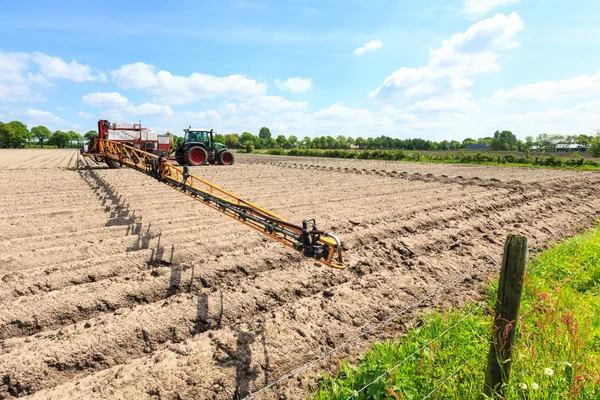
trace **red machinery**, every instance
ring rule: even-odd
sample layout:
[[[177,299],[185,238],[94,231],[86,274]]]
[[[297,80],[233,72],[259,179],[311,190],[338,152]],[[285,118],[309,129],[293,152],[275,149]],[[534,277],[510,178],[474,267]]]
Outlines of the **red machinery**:
[[[100,140],[109,140],[120,143],[160,156],[169,157],[174,150],[174,143],[171,135],[160,135],[156,132],[150,129],[141,127],[141,124],[129,123],[111,123],[106,120],[98,120],[98,131]],[[89,148],[93,147],[93,142],[90,142]]]

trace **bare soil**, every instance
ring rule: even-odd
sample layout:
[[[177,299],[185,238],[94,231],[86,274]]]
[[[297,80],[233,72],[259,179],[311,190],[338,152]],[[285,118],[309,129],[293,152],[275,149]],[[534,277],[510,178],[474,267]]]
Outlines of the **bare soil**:
[[[0,398],[72,399],[107,398],[138,399],[229,399],[246,396],[335,348],[359,333],[383,321],[465,273],[466,278],[413,309],[387,327],[352,343],[308,370],[263,393],[256,398],[306,398],[315,373],[334,369],[340,357],[354,358],[371,343],[411,327],[422,314],[434,307],[462,303],[477,297],[483,281],[498,274],[503,241],[507,233],[526,234],[533,250],[590,227],[600,208],[600,173],[581,171],[282,157],[237,154],[233,167],[212,166],[193,168],[192,172],[294,222],[315,217],[320,228],[342,237],[348,268],[339,272],[312,261],[141,173],[126,168],[113,170],[81,158],[76,150],[0,150]]]

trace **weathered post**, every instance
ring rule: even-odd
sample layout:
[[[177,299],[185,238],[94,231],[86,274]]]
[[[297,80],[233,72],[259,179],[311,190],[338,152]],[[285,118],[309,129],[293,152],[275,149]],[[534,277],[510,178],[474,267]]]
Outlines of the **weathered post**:
[[[514,343],[517,321],[524,281],[525,267],[528,254],[527,237],[509,234],[506,239],[498,288],[498,294],[495,308],[493,336],[489,351],[484,390],[485,395],[497,398],[502,397],[502,384],[508,382],[512,363],[512,351]]]

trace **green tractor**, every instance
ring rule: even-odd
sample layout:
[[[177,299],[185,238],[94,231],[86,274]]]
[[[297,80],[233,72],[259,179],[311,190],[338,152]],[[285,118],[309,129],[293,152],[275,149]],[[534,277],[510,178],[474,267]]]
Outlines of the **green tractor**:
[[[185,134],[183,143],[178,146],[175,152],[176,161],[181,165],[195,166],[204,165],[207,163],[213,164],[217,163],[221,165],[232,165],[234,162],[234,156],[223,144],[214,141],[213,130],[197,129],[184,129]]]

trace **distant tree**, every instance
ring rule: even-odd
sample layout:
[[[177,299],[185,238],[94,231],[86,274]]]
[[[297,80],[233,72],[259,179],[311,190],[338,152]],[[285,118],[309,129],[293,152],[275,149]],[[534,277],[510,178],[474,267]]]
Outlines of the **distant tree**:
[[[215,136],[214,134],[214,139],[216,142],[224,144],[225,142],[225,135],[221,134],[216,134]]]
[[[302,142],[302,146],[306,148],[310,148],[312,147],[312,143],[313,141],[310,137],[306,136],[303,140]]]
[[[298,146],[298,138],[294,135],[290,135],[288,139],[288,144],[290,148],[294,148]]]
[[[67,133],[69,137],[69,147],[73,147],[75,145],[79,146],[80,145],[83,138],[83,137],[76,132],[72,130],[71,130],[67,132]]]
[[[26,125],[19,121],[12,121],[6,125],[9,133],[8,137],[9,139],[9,147],[16,147],[14,148],[22,147],[25,142],[29,140],[32,136]]]
[[[354,138],[350,137],[348,137],[346,141],[347,141],[348,146],[351,147],[355,146],[356,143]]]
[[[287,138],[283,135],[278,135],[276,139],[276,141],[277,145],[281,148],[283,148],[287,147],[288,143],[288,142]]]
[[[2,122],[0,122],[0,148],[6,148],[10,147],[11,141],[11,132],[10,127]]]
[[[84,136],[85,139],[89,140],[98,136],[98,132],[94,130],[89,130]]]
[[[355,140],[355,144],[357,145],[359,149],[363,149],[366,147],[367,143],[367,142],[364,138],[360,137],[357,137]]]
[[[182,144],[184,143],[184,137],[182,136],[172,135],[173,139],[173,144],[175,148],[176,148]]]
[[[477,144],[477,141],[471,138],[467,138],[463,140],[460,147],[462,148],[466,148],[470,145],[475,144]]]
[[[47,127],[43,126],[36,126],[31,129],[31,132],[34,138],[35,137],[39,142],[41,147],[43,148],[43,144],[45,140],[46,140],[50,137],[52,133],[51,132]]]
[[[226,147],[231,148],[236,148],[238,144],[238,138],[236,135],[232,134],[226,134],[225,136],[224,143]]]
[[[600,131],[598,131],[595,137],[590,141],[589,150],[591,154],[595,157],[600,157]]]
[[[524,141],[523,146],[525,151],[530,150],[531,150],[531,148],[534,144],[534,138],[531,136],[526,136],[525,139],[525,143]]]
[[[490,144],[490,150],[495,151],[505,151],[509,150],[509,146],[506,142],[499,138],[493,138]]]
[[[255,140],[256,142],[258,138],[257,138],[252,134],[248,132],[243,132],[239,140],[242,146],[245,146],[247,142],[251,142],[254,146]]]
[[[70,137],[68,133],[63,131],[57,130],[52,135],[49,140],[50,144],[57,146],[59,148],[66,148],[68,145],[70,141]]]
[[[271,137],[272,136],[269,128],[265,127],[261,127],[259,133],[259,138],[265,140],[265,142],[268,142]]]

